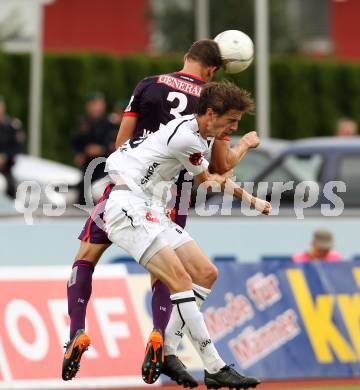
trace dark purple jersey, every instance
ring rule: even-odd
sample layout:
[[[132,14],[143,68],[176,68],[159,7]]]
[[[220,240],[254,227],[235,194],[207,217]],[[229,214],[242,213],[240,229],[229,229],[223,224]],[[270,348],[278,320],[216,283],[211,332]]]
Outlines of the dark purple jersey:
[[[173,73],[149,77],[142,80],[136,87],[124,114],[126,116],[136,116],[138,119],[134,132],[133,141],[146,136],[158,130],[162,125],[166,125],[172,119],[185,115],[191,114],[195,112],[202,87],[205,81],[192,75],[186,74],[182,72]]]

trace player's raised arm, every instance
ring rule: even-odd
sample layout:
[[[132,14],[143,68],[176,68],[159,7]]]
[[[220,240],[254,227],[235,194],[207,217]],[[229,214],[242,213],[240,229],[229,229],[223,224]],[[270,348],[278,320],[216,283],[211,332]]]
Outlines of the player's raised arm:
[[[128,139],[132,138],[137,122],[137,117],[135,116],[124,116],[122,119],[118,132],[116,139],[115,147],[117,149],[125,143]]]
[[[252,131],[244,135],[237,144],[232,147],[230,147],[228,140],[215,140],[214,144],[212,148],[211,158],[209,170],[214,173],[223,174],[229,171],[235,167],[251,148],[256,148],[260,144],[260,140],[256,132]]]
[[[252,195],[247,192],[242,188],[225,175],[214,174],[210,174],[208,170],[207,169],[194,177],[197,183],[201,183],[213,181],[217,183],[221,186],[222,191],[230,194],[236,197],[237,199],[242,200],[249,204],[257,210],[263,214],[267,215],[271,213],[272,208],[270,203],[265,200],[256,197]]]

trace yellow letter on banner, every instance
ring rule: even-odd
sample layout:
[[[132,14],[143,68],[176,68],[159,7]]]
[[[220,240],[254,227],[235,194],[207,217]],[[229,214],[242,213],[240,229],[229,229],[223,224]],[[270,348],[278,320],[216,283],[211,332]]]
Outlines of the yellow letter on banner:
[[[295,269],[288,269],[287,275],[297,304],[313,348],[317,358],[320,363],[332,363],[334,359],[331,349],[333,350],[339,360],[344,363],[356,361],[356,356],[339,331],[332,321],[333,306],[334,298],[330,295],[321,295],[316,298],[315,302],[312,301],[312,298],[302,271]]]
[[[337,297],[337,301],[347,329],[351,338],[352,342],[357,354],[358,359],[360,359],[360,294],[349,295],[343,294],[338,294]]]
[[[360,268],[356,267],[352,269],[354,277],[356,283],[358,286],[359,288],[360,286]]]
[[[358,359],[360,359],[360,294],[355,294],[351,296],[343,294],[337,296],[338,304],[343,317],[350,336],[353,344],[357,353]],[[360,268],[357,267],[352,269],[353,275],[356,283],[360,288]]]

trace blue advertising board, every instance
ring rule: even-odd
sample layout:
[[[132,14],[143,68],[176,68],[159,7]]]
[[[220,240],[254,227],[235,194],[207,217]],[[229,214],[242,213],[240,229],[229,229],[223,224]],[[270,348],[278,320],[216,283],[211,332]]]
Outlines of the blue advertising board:
[[[269,379],[315,377],[350,377],[360,375],[360,263],[346,262],[334,264],[315,263],[298,266],[275,261],[261,264],[224,264],[219,266],[219,278],[212,294],[203,310],[206,322],[220,352],[226,361],[235,361],[239,369],[249,374]]]
[[[265,379],[293,379],[349,377],[360,376],[360,262],[347,262],[328,264],[317,262],[298,266],[288,262],[270,261],[261,263],[242,264],[235,262],[218,262],[219,276],[213,291],[203,306],[202,311],[210,333],[222,357],[229,363],[234,363],[241,372]],[[202,377],[202,372],[197,372],[197,377]]]

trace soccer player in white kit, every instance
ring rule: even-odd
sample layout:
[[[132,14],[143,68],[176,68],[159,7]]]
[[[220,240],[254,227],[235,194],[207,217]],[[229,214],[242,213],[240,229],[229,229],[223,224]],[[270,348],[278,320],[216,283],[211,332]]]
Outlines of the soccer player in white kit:
[[[271,210],[270,204],[248,194],[224,175],[210,174],[208,170],[208,158],[213,140],[217,138],[221,139],[235,131],[242,114],[252,110],[253,103],[247,92],[230,83],[208,83],[201,92],[197,113],[179,118],[172,121],[155,133],[151,135],[135,148],[131,148],[130,143],[126,143],[107,159],[107,170],[115,185],[106,204],[104,217],[106,230],[110,240],[128,252],[131,256],[168,287],[171,293],[171,300],[174,306],[165,334],[164,351],[157,351],[166,355],[175,353],[183,332],[186,329],[205,367],[204,383],[210,388],[226,387],[239,389],[253,387],[260,383],[258,379],[241,375],[223,361],[219,355],[210,337],[199,307],[212,290],[193,285],[194,272],[198,273],[213,265],[186,231],[182,229],[168,218],[165,212],[167,192],[180,170],[185,168],[200,183],[211,180],[220,184],[223,190],[232,192],[235,196],[248,202],[264,214],[268,214]],[[149,364],[149,370],[162,370],[162,359],[158,358],[154,367]],[[197,302],[194,291],[202,297]]]

